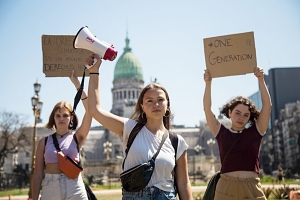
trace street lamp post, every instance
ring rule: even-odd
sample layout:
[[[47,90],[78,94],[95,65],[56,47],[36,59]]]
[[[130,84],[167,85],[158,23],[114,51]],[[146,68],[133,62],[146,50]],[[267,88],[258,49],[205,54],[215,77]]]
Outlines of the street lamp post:
[[[110,158],[110,156],[109,155],[112,150],[112,143],[108,141],[103,144],[104,150],[105,155],[106,153],[106,160],[109,160]]]
[[[211,137],[207,142],[207,143],[210,147],[211,155],[212,159],[214,159],[213,146],[215,143],[215,139],[214,141]]]
[[[215,143],[215,139],[214,141],[211,137],[207,142],[207,146],[208,144],[210,146],[211,156],[212,157],[211,160],[211,172],[209,173],[214,174],[215,172],[214,159],[213,146]]]
[[[33,107],[34,119],[33,135],[32,154],[31,170],[30,179],[30,186],[28,196],[29,194],[29,199],[32,199],[32,191],[33,181],[33,177],[35,166],[35,154],[37,138],[37,130],[36,126],[37,122],[40,117],[40,115],[43,103],[40,101],[38,93],[39,93],[41,86],[41,84],[37,82],[35,84],[34,82],[34,87],[35,95],[31,98],[31,102]]]
[[[197,144],[194,148],[195,151],[197,155],[198,155],[203,148],[203,147]]]
[[[194,183],[196,183],[196,171],[195,173],[196,169],[195,164],[196,163],[195,158],[195,156],[193,156],[193,167],[194,169],[193,168],[194,172],[193,180],[194,178]],[[202,149],[202,145],[201,147],[198,143],[194,148],[194,149],[196,153],[197,156]]]
[[[106,154],[106,158],[108,167],[109,167],[108,171],[107,176],[109,183],[109,188],[111,188],[111,183],[110,176],[111,168],[110,153],[112,150],[112,143],[108,141],[103,144],[104,150],[104,154]]]

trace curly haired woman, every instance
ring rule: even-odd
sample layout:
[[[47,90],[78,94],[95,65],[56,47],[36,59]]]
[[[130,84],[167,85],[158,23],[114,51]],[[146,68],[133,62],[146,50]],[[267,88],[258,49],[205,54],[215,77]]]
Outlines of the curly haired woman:
[[[221,177],[217,184],[214,200],[229,200],[256,199],[267,200],[261,188],[260,180],[258,176],[260,170],[259,167],[259,154],[261,141],[268,127],[272,105],[269,93],[264,80],[263,68],[256,67],[253,74],[257,77],[259,84],[262,103],[262,109],[259,111],[251,100],[245,97],[239,96],[231,100],[229,103],[225,104],[220,113],[231,119],[231,128],[227,128],[218,121],[213,112],[211,106],[211,89],[212,79],[208,70],[206,69],[204,73],[204,78],[206,85],[203,99],[204,107],[207,123],[213,135],[217,140],[222,164]],[[239,135],[240,133],[241,135],[239,139],[227,157],[225,163],[222,162],[227,152]]]

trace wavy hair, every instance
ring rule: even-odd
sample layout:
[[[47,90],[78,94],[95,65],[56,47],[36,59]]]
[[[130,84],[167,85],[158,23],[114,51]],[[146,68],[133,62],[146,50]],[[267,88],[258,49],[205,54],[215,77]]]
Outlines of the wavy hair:
[[[250,99],[241,96],[237,96],[229,102],[223,106],[223,107],[220,111],[220,113],[224,115],[228,118],[230,118],[229,115],[229,110],[231,110],[232,111],[237,105],[242,104],[248,106],[250,112],[250,116],[249,121],[251,125],[258,119],[260,112],[255,105]]]

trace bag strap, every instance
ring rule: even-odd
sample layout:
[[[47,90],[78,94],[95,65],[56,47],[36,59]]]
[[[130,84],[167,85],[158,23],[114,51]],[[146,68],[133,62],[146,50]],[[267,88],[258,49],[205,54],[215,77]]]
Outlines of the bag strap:
[[[45,148],[47,143],[48,137],[47,135],[45,138],[44,152],[45,154]],[[45,158],[44,160],[44,164],[46,167]]]
[[[126,154],[122,164],[122,169],[124,169],[124,167],[125,159],[126,159],[130,148],[135,138],[144,125],[142,124],[137,123],[133,129],[132,130],[129,136],[126,148],[125,153]]]
[[[61,150],[59,146],[58,141],[55,135],[57,133],[53,133],[52,136],[55,147],[58,153],[59,152],[61,151]],[[79,160],[78,165],[82,166],[81,165],[81,162],[80,155],[79,151],[80,152],[78,144],[78,141],[74,133],[73,135],[73,139],[75,140],[77,147],[77,148],[79,155]],[[46,142],[45,143],[46,145]]]
[[[84,89],[84,83],[85,75],[85,71],[86,67],[85,66],[84,70],[81,83],[80,87],[77,92],[74,99],[73,109],[72,113],[75,113],[76,109],[77,106],[81,98],[83,89]]]
[[[224,158],[223,163],[225,163],[225,161],[229,153],[233,148],[237,142],[240,138],[241,137],[241,133],[239,133],[239,135],[232,145],[231,146],[229,150],[227,152]],[[221,167],[221,173],[222,171],[222,165],[224,164],[220,163],[222,164]]]
[[[80,152],[80,151],[77,138],[75,134],[73,134],[73,138],[77,145],[77,149],[79,154],[79,160],[78,165],[82,166],[81,165]]]
[[[178,193],[176,175],[176,167],[177,169],[176,160],[177,153],[178,143],[178,138],[177,134],[173,132],[169,132],[169,137],[170,139],[175,152],[175,165],[173,171],[174,185],[175,193]]]
[[[130,133],[126,148],[125,153],[126,154],[122,164],[122,169],[124,169],[124,164],[128,154],[130,148],[133,142],[137,135],[144,125],[142,124],[137,123]],[[168,135],[168,131],[166,130],[163,136],[162,140],[158,149],[156,153],[153,155],[152,159],[155,160],[162,146]]]
[[[54,140],[53,135],[56,135],[54,134],[56,133],[52,134],[53,141],[55,146],[58,151],[59,148],[59,152],[60,150],[56,136]],[[75,135],[74,133],[73,138],[75,141],[77,145],[77,149],[79,153],[80,150],[78,145],[78,141],[76,136]],[[46,146],[48,138],[48,137],[49,136],[45,137],[45,146]],[[56,146],[55,142],[56,144],[57,142],[58,149]]]
[[[78,154],[80,151],[77,138],[75,134],[73,134],[73,138],[75,141],[77,145]],[[79,155],[80,155],[80,154],[79,153]]]
[[[152,158],[155,162],[155,160],[159,153],[168,135],[168,130],[166,129],[163,136],[160,144],[157,151],[153,156]]]
[[[175,168],[176,166],[176,160],[177,152],[178,142],[178,138],[177,134],[173,132],[169,132],[169,137],[171,141],[171,143],[174,149],[175,153]]]
[[[60,148],[55,134],[57,133],[53,133],[52,136],[53,141],[56,149],[58,153],[59,152],[62,150]]]

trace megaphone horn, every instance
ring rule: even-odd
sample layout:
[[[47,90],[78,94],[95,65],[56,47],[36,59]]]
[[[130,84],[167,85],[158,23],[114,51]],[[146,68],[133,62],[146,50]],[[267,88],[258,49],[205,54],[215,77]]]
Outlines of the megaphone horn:
[[[117,52],[114,48],[114,46],[106,42],[102,41],[101,41],[94,36],[90,31],[87,26],[85,26],[80,29],[76,35],[73,42],[73,46],[75,49],[79,48],[89,50],[93,52],[98,55],[105,60],[108,60],[113,61],[117,56]]]

